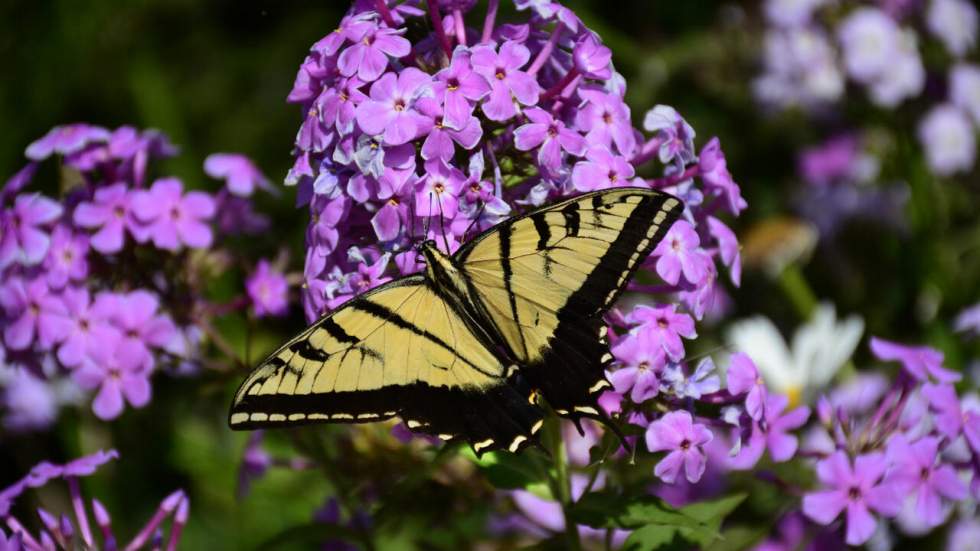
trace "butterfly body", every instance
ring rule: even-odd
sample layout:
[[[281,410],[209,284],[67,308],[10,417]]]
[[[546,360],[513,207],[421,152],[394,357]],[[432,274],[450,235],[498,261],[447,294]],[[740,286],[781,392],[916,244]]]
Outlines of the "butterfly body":
[[[534,441],[544,415],[535,397],[541,395],[559,414],[573,417],[598,415],[596,397],[608,386],[603,369],[611,362],[602,316],[682,211],[682,203],[672,196],[643,188],[618,188],[583,195],[504,221],[463,245],[454,255],[446,255],[430,240],[417,247],[426,264],[424,272],[388,283],[347,302],[277,350],[245,379],[234,400],[229,420],[233,429],[319,422],[369,422],[400,416],[411,430],[469,442],[477,453],[499,448],[517,451]]]

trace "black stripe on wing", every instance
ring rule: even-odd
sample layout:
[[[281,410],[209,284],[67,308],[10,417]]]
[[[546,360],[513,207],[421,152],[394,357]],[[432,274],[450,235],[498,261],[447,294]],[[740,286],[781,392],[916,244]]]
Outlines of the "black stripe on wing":
[[[531,385],[539,389],[552,407],[563,414],[588,413],[595,411],[596,391],[605,386],[604,368],[612,358],[601,334],[602,316],[620,295],[635,272],[662,239],[683,210],[683,204],[668,194],[644,194],[634,210],[630,214],[620,233],[578,290],[571,294],[565,305],[557,314],[559,322],[548,349],[540,361],[521,368]],[[567,212],[567,206],[562,212],[571,227],[573,217],[577,222],[578,208]],[[673,208],[664,209],[668,200],[676,203]],[[664,218],[657,224],[656,216],[664,211]],[[657,228],[650,236],[647,232],[656,224]]]

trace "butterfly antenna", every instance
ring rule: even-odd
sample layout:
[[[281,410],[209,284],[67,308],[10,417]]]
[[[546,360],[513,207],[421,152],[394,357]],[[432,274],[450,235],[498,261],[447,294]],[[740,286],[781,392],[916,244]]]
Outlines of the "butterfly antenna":
[[[440,219],[440,228],[445,247],[446,255],[451,253],[449,244],[447,236],[445,229],[445,218],[443,212],[442,204],[440,199],[439,203]]]
[[[473,227],[479,220],[483,213],[486,206],[486,202],[481,200],[480,201],[480,206],[477,212],[475,218],[471,222],[464,233],[464,236],[467,236]]]
[[[687,361],[692,362],[710,356],[718,352],[726,350],[730,352],[734,352],[735,350],[734,345],[730,344],[723,344],[705,351],[699,354],[695,354],[688,356]]]
[[[423,240],[427,239],[429,227],[431,216],[426,216],[423,222],[423,237],[422,235]],[[431,190],[428,196],[429,200],[429,207],[428,212],[431,213],[432,198],[433,198]]]

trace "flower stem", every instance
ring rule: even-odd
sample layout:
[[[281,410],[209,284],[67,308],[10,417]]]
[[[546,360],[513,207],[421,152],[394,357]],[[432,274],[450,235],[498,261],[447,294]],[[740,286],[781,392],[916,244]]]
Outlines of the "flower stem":
[[[647,180],[647,182],[651,188],[660,189],[672,186],[691,178],[696,177],[700,175],[700,165],[694,164],[685,169],[682,173],[675,174],[661,178]]]
[[[451,58],[452,48],[444,29],[442,20],[437,3],[433,0],[428,0],[426,3],[431,21],[438,41],[442,48],[447,58]]]
[[[544,92],[540,96],[540,101],[547,100],[563,91],[579,74],[577,68],[572,67],[564,77],[556,84]]]
[[[488,6],[480,42],[485,43],[489,41],[492,35],[493,30],[499,5],[499,0],[489,0]]]
[[[467,46],[466,34],[466,30],[463,15],[460,9],[457,8],[453,10],[453,16],[454,20],[456,37],[459,44],[463,46]]]
[[[778,279],[780,286],[802,319],[809,319],[816,308],[817,304],[817,299],[804,278],[800,269],[796,264],[790,264],[783,270]]]
[[[377,10],[382,18],[382,19],[388,26],[393,28],[397,27],[395,22],[387,5],[386,0],[377,0],[375,2]]]
[[[561,430],[560,419],[552,414],[546,418],[548,442],[548,450],[554,462],[556,480],[555,481],[556,496],[561,504],[565,527],[565,532],[567,540],[567,549],[574,551],[579,551],[581,547],[577,524],[571,519],[569,514],[572,503],[571,487],[569,473],[563,445]]]
[[[528,74],[534,76],[543,66],[551,54],[559,39],[564,28],[563,23],[557,23],[548,40],[538,54],[527,71]]]

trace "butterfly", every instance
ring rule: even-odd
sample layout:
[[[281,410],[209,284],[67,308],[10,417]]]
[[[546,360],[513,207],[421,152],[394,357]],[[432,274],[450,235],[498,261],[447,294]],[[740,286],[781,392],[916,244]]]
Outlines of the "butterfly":
[[[544,418],[540,397],[560,415],[572,418],[601,417],[596,397],[610,385],[603,373],[612,360],[602,318],[683,210],[683,203],[673,196],[646,188],[617,188],[588,193],[505,220],[463,244],[452,256],[444,253],[429,239],[416,248],[425,261],[425,271],[386,283],[343,304],[276,350],[245,379],[234,397],[229,419],[231,429],[246,429],[324,422],[374,422],[399,416],[411,431],[430,434],[447,441],[466,440],[477,454],[500,448],[516,452],[535,442]]]

